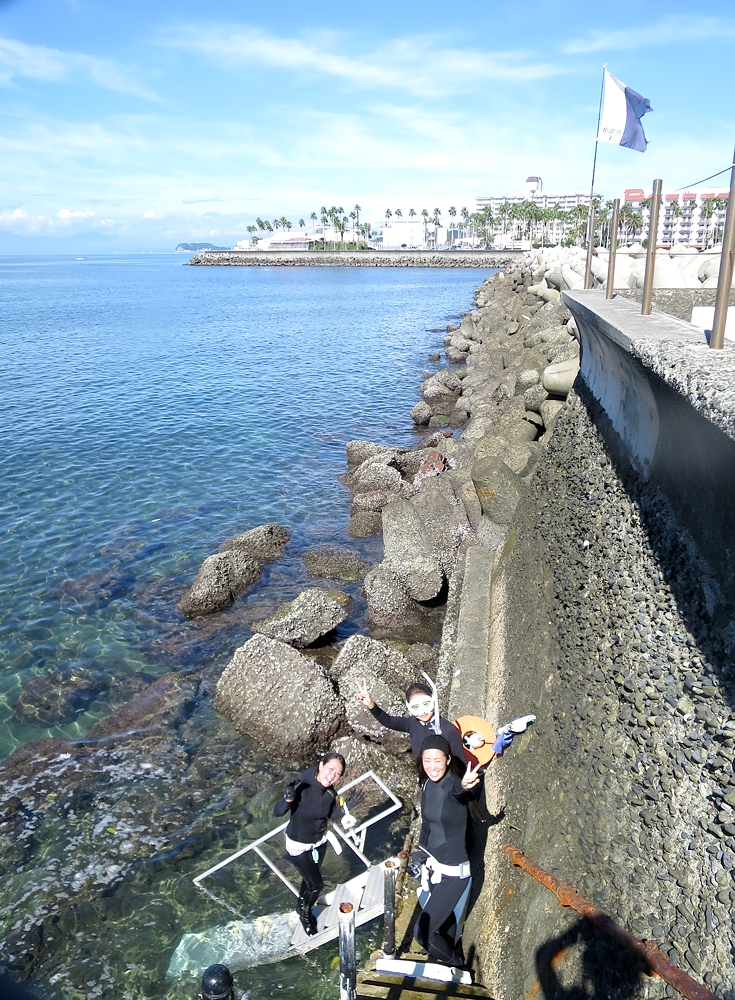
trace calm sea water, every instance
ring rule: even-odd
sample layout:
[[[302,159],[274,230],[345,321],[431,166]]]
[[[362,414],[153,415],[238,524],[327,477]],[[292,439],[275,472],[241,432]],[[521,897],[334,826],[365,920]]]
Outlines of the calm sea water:
[[[171,625],[169,611],[200,563],[226,537],[268,520],[281,523],[293,533],[292,554],[337,535],[347,522],[348,495],[336,478],[344,467],[344,442],[355,436],[410,443],[414,437],[406,414],[417,397],[418,379],[440,337],[427,331],[466,309],[485,272],[454,269],[292,269],[183,267],[181,256],[3,259],[0,263],[2,366],[0,473],[3,482],[0,545],[0,756],[42,734],[79,736],[106,710],[106,682],[143,669],[157,674],[191,656],[221,655],[215,639],[203,650],[200,635],[170,648],[152,650],[152,640]],[[33,677],[80,670],[100,673],[99,695],[60,724],[42,727],[12,713],[22,685]],[[297,559],[278,571],[280,586],[302,583]],[[40,723],[65,715],[51,706]],[[254,595],[268,591],[267,574]]]
[[[426,357],[441,345],[441,334],[432,331],[468,308],[475,288],[491,271],[451,269],[297,269],[185,267],[181,255],[86,258],[0,258],[0,424],[0,760],[21,744],[47,736],[81,737],[116,705],[116,693],[143,672],[151,677],[189,665],[224,662],[248,635],[247,623],[310,582],[298,554],[324,542],[356,543],[345,536],[350,495],[336,478],[345,468],[344,442],[357,436],[410,445],[418,440],[407,413],[416,400],[420,373],[437,368]],[[117,996],[123,976],[142,976],[130,996],[169,996],[159,977],[182,930],[208,927],[223,915],[187,893],[182,903],[170,886],[186,884],[201,862],[162,862],[121,877],[115,899],[125,901],[113,945],[70,932],[38,967],[35,982],[59,982],[48,996],[96,996],[68,985],[94,973]],[[229,611],[204,622],[183,622],[175,603],[204,559],[228,536],[267,521],[281,523],[293,534],[287,557],[269,566],[258,584]],[[44,903],[69,852],[69,828],[51,811],[34,835],[44,847],[29,865],[3,869],[0,897],[0,931],[32,904]],[[258,995],[316,996],[294,962],[250,975]],[[272,795],[254,780],[243,807],[267,828]],[[90,829],[88,851],[109,850],[123,819],[113,817]],[[355,600],[342,634],[365,626],[358,586],[350,588]],[[140,777],[119,772],[115,795],[123,803]],[[314,967],[328,996],[329,957],[321,956]],[[380,559],[380,539],[357,543],[372,560]],[[218,740],[222,724],[212,717],[207,723]],[[73,851],[86,850],[77,825]],[[191,744],[195,744],[203,722],[193,720]],[[209,764],[212,784],[228,785]],[[238,844],[256,828],[232,834]],[[261,785],[275,780],[263,770]]]

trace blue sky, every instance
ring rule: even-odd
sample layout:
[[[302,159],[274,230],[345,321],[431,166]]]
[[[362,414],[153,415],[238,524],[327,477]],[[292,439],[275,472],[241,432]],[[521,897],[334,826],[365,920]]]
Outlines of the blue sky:
[[[307,217],[322,205],[362,206],[362,218],[376,223],[387,209],[473,207],[477,195],[520,191],[527,174],[540,174],[548,191],[588,190],[603,66],[651,100],[654,111],[643,120],[650,145],[646,154],[601,145],[596,189],[609,198],[662,176],[665,188],[678,188],[728,165],[735,141],[735,112],[731,92],[735,47],[735,10],[732,3],[664,3],[474,2],[293,2],[128,0],[0,0],[0,252],[172,249],[180,240],[232,245],[256,217]]]

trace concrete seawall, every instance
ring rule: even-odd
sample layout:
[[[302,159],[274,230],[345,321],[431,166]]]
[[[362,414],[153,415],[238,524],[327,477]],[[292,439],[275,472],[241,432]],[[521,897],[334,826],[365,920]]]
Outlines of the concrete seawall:
[[[664,997],[668,990],[661,980],[650,980],[528,876],[509,866],[500,847],[510,841],[640,937],[652,939],[676,963],[723,998],[735,995],[732,912],[735,895],[735,672],[731,666],[735,626],[733,572],[735,351],[711,352],[691,325],[660,314],[642,319],[637,305],[620,297],[608,303],[601,292],[563,293],[581,334],[581,372],[493,562],[485,714],[495,722],[534,712],[538,721],[491,770],[485,783],[490,826],[474,849],[479,894],[465,931],[465,949],[477,955],[485,982],[499,1000],[542,994],[549,1000],[579,990],[593,996]],[[462,705],[461,678],[450,700]],[[479,603],[476,593],[467,607],[468,616]],[[460,656],[458,627],[454,668]]]
[[[522,255],[513,251],[460,251],[456,252],[410,251],[320,251],[298,252],[219,251],[200,253],[186,262],[190,265],[207,266],[327,267],[433,267],[492,268],[508,266],[516,262]]]

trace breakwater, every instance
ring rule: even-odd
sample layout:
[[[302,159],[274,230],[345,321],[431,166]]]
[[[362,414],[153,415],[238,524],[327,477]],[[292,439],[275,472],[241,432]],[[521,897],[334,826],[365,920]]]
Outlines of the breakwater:
[[[513,251],[460,251],[456,252],[410,251],[335,251],[283,252],[233,251],[203,252],[188,260],[187,265],[200,266],[298,267],[422,267],[443,268],[498,268],[507,266],[517,260],[520,254]]]
[[[561,996],[573,988],[622,996],[674,995],[661,981],[644,979],[628,958],[591,933],[587,924],[561,907],[548,891],[509,866],[499,848],[511,841],[542,866],[570,883],[640,938],[650,938],[677,964],[721,996],[730,996],[735,982],[731,912],[735,894],[735,733],[731,575],[721,556],[730,548],[733,352],[708,352],[701,334],[677,320],[655,314],[648,325],[629,301],[606,303],[601,293],[563,293],[574,315],[582,346],[582,371],[556,421],[554,433],[498,548],[493,574],[486,714],[492,719],[535,711],[539,722],[498,766],[488,787],[489,808],[503,819],[489,830],[484,856],[482,893],[468,923],[466,941],[476,945],[486,981],[499,997],[527,996],[542,987],[545,996]],[[697,460],[707,466],[704,477],[696,475]],[[502,341],[510,328],[507,322],[496,332]],[[716,505],[721,517],[698,507]],[[562,307],[557,297],[542,309]],[[534,278],[523,272],[525,291]]]

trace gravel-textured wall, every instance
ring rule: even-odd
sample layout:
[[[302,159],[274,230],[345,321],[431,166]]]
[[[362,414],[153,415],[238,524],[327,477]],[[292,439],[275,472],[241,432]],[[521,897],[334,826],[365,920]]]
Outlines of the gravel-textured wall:
[[[489,829],[484,856],[484,889],[468,922],[464,946],[477,949],[486,982],[500,1000],[528,996],[541,985],[545,998],[587,995],[617,997],[676,995],[660,981],[644,979],[541,886],[506,862],[499,845],[510,841],[643,938],[652,938],[672,959],[721,996],[735,997],[733,918],[735,854],[735,682],[722,604],[713,619],[712,580],[661,494],[629,472],[616,470],[599,429],[605,418],[578,377],[576,390],[559,416],[553,438],[517,512],[495,571],[488,718],[503,720],[534,711],[539,721],[496,766],[487,781],[488,807],[499,821]]]

